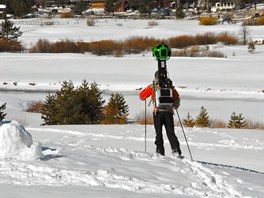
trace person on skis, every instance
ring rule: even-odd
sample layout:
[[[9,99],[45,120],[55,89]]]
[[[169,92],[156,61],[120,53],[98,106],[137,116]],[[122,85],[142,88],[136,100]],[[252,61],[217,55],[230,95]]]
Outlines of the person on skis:
[[[156,133],[155,143],[156,147],[156,153],[161,155],[165,155],[164,143],[162,131],[163,126],[165,126],[166,132],[172,151],[172,155],[180,157],[182,153],[180,148],[180,144],[174,130],[174,119],[173,117],[174,113],[174,109],[177,109],[180,105],[180,99],[179,94],[175,88],[172,84],[171,80],[168,78],[162,80],[166,82],[170,82],[171,93],[171,105],[162,105],[158,104],[158,100],[157,99],[158,95],[159,95],[157,91],[161,85],[160,86],[161,80],[161,76],[160,72],[163,72],[158,70],[155,74],[153,84],[149,85],[139,93],[140,100],[146,100],[150,96],[154,106],[153,115],[154,125]],[[153,53],[159,52],[160,46],[158,45],[159,49],[153,48]],[[164,44],[161,45],[166,50],[171,50]],[[160,60],[159,58],[163,56],[160,56],[156,59]],[[166,75],[167,77],[167,72]]]

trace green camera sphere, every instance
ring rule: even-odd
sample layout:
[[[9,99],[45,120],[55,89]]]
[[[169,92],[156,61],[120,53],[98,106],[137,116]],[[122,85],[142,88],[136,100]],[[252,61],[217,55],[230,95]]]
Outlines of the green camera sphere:
[[[171,55],[171,51],[169,47],[166,44],[162,43],[160,44],[159,44],[152,49],[152,54],[156,59],[157,60],[167,60],[169,59]]]

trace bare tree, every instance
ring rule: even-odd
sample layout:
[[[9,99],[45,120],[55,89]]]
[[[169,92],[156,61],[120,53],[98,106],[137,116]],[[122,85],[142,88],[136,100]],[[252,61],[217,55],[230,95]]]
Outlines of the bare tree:
[[[244,45],[246,45],[250,37],[250,29],[246,26],[242,26],[242,27],[239,32],[240,37],[243,44]]]

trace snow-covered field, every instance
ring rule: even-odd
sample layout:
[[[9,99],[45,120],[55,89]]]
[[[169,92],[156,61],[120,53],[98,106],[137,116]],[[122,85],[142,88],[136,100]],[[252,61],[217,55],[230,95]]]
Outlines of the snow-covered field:
[[[0,104],[7,103],[6,120],[18,120],[23,126],[16,122],[6,123],[0,127],[0,189],[1,197],[73,197],[210,197],[225,198],[240,197],[264,197],[263,181],[264,177],[264,135],[263,130],[247,130],[184,128],[195,162],[191,162],[181,128],[175,127],[185,158],[181,160],[170,157],[170,148],[166,140],[166,157],[159,157],[153,154],[155,150],[154,142],[155,134],[153,126],[147,126],[147,152],[144,151],[144,126],[134,124],[124,125],[56,126],[39,126],[42,122],[39,114],[25,112],[28,103],[45,99],[47,92],[59,89],[62,81],[71,80],[78,86],[84,78],[90,82],[96,81],[104,92],[104,96],[107,101],[111,92],[122,92],[129,106],[131,120],[138,113],[144,110],[144,103],[138,99],[138,89],[151,83],[157,64],[149,52],[137,55],[127,55],[121,58],[107,56],[99,57],[88,54],[20,54],[0,53],[0,68],[1,72],[0,85]],[[182,99],[179,113],[183,119],[189,111],[194,118],[199,112],[201,106],[205,106],[210,117],[228,121],[233,111],[242,113],[245,117],[254,121],[264,122],[264,66],[264,46],[256,46],[256,54],[249,54],[246,46],[223,46],[219,44],[209,48],[225,53],[228,58],[172,58],[167,62],[169,75],[178,89]],[[236,35],[242,27],[238,25],[199,26],[196,21],[183,21],[161,20],[158,26],[149,27],[146,20],[115,20],[105,19],[97,21],[95,27],[87,27],[84,20],[61,20],[57,26],[20,25],[23,32],[21,40],[28,48],[40,38],[46,38],[50,40],[68,39],[85,41],[107,39],[123,39],[133,36],[149,36],[163,38],[185,34],[196,34],[210,31],[215,32],[230,31]],[[252,38],[263,39],[264,31],[263,27],[250,27]]]

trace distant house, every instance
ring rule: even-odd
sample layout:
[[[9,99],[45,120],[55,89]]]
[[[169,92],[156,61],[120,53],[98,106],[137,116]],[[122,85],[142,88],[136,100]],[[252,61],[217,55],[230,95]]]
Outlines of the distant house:
[[[214,4],[216,5],[214,6],[212,6],[211,11],[214,12],[222,11],[226,12],[233,11],[235,8],[235,3],[231,2],[222,3],[218,2]]]
[[[92,8],[104,8],[105,6],[105,0],[91,0],[91,5],[90,3],[91,7]]]
[[[0,4],[0,19],[6,18],[5,17],[5,11],[6,5],[2,4]]]
[[[90,2],[91,8],[105,8],[105,0],[91,0]],[[118,12],[125,12],[129,6],[129,0],[122,0],[120,8],[116,11]]]

